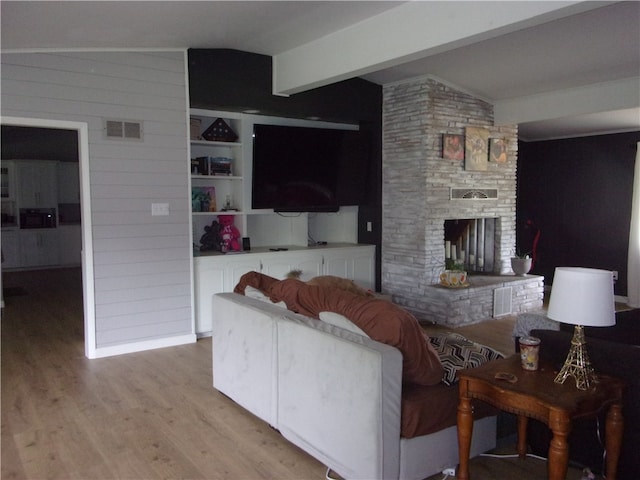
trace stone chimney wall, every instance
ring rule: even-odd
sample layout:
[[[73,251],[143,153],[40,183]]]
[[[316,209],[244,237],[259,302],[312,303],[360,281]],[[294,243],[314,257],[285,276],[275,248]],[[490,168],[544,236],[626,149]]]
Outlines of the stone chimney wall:
[[[438,282],[439,272],[444,269],[444,219],[498,218],[494,252],[496,260],[493,274],[511,273],[510,260],[515,248],[517,135],[517,125],[494,127],[492,105],[429,78],[420,78],[409,81],[386,85],[383,89],[383,198],[382,273],[382,290],[393,295],[394,301],[410,310],[420,319],[428,319],[425,295],[425,288]],[[465,134],[466,127],[480,127],[489,129],[490,138],[503,138],[507,145],[507,163],[490,163],[487,171],[465,171],[464,162],[442,159],[442,134]],[[451,200],[449,195],[451,188],[493,188],[498,190],[498,199]]]

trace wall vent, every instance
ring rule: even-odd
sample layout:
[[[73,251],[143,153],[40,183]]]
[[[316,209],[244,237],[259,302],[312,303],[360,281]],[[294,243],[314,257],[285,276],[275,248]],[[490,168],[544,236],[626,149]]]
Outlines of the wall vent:
[[[104,127],[105,137],[108,139],[142,140],[142,122],[137,121],[133,121],[113,119],[104,119]]]
[[[494,294],[493,317],[498,317],[512,314],[512,287],[501,287],[494,289]]]
[[[475,200],[480,199],[498,199],[498,189],[490,188],[475,189],[465,188],[451,188],[450,193],[450,199],[465,199],[463,200],[471,199]]]

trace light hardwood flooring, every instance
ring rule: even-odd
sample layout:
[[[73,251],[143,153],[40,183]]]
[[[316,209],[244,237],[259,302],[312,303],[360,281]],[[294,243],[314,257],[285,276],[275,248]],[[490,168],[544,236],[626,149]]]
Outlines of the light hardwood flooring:
[[[100,359],[89,360],[84,356],[81,278],[80,269],[53,269],[34,272],[11,272],[2,274],[5,289],[23,288],[25,294],[6,297],[2,316],[1,479],[145,479],[168,478],[213,479],[323,479],[326,470],[323,465],[284,439],[264,422],[251,415],[212,387],[211,338],[202,339],[194,344]],[[513,318],[509,317],[455,330],[470,338],[491,346],[508,354],[513,352],[511,333]],[[425,329],[432,332],[452,329],[434,326]]]

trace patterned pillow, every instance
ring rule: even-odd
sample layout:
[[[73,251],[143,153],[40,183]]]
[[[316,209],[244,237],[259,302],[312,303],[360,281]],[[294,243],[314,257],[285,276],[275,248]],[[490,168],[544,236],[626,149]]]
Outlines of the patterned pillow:
[[[430,342],[437,352],[444,369],[444,375],[442,381],[447,385],[451,385],[457,382],[456,372],[461,369],[471,368],[479,366],[489,361],[504,358],[503,354],[491,348],[471,341],[459,334],[453,333],[447,333],[443,335],[429,336]]]

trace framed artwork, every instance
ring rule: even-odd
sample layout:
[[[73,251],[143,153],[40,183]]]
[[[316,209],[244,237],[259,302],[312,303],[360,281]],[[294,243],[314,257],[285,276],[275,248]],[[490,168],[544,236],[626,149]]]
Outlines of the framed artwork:
[[[465,156],[464,143],[464,135],[448,134],[443,134],[442,145],[442,155],[443,159],[450,160],[464,160]]]
[[[470,171],[486,171],[488,168],[488,147],[489,133],[488,129],[473,127],[466,127],[465,150],[465,170]]]
[[[501,138],[491,138],[489,141],[489,161],[497,163],[506,163],[507,159],[506,147],[506,143],[505,139]]]

